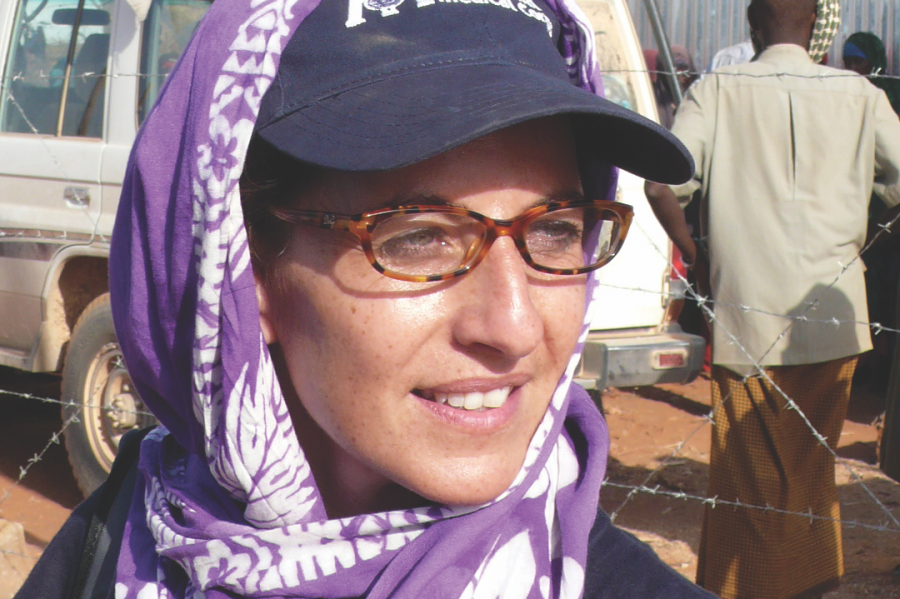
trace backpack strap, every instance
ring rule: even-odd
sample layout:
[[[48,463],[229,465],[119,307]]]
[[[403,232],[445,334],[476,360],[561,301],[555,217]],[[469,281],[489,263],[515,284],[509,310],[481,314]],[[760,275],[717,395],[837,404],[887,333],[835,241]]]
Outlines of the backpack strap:
[[[108,599],[114,597],[116,568],[125,526],[130,508],[138,475],[138,465],[141,441],[153,427],[130,431],[121,437],[116,458],[107,481],[98,490],[99,497],[96,510],[91,518],[69,599]]]

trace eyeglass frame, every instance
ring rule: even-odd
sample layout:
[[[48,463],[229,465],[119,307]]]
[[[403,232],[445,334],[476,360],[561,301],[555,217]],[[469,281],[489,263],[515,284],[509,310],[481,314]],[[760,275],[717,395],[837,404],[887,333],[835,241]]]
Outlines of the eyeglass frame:
[[[627,204],[603,200],[566,200],[549,202],[529,209],[512,219],[494,219],[474,211],[459,207],[434,205],[411,205],[386,208],[352,215],[346,215],[328,212],[283,208],[270,208],[270,212],[278,219],[292,224],[310,226],[322,229],[346,231],[357,238],[369,262],[375,270],[387,277],[403,281],[420,283],[446,281],[463,276],[479,265],[487,255],[494,242],[501,237],[511,237],[526,264],[537,271],[557,275],[578,275],[593,271],[605,265],[615,257],[625,240],[634,215],[633,208]],[[486,228],[486,235],[479,251],[468,259],[458,270],[443,275],[409,275],[388,270],[377,261],[372,244],[372,233],[380,223],[394,216],[424,213],[438,213],[472,217]],[[568,208],[593,207],[599,212],[607,211],[616,214],[617,220],[611,221],[618,225],[618,237],[603,259],[596,264],[574,269],[559,269],[543,266],[535,263],[528,251],[524,236],[526,226],[544,214]]]

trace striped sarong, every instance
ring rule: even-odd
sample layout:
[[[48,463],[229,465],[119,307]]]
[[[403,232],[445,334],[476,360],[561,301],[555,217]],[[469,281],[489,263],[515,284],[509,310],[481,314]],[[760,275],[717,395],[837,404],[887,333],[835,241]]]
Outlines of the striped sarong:
[[[817,440],[807,424],[774,386],[757,374],[746,379],[727,369],[716,365],[712,370],[712,403],[714,411],[708,496],[767,509],[707,505],[704,518],[697,575],[697,583],[726,599],[800,599],[816,597],[838,586],[843,572],[839,505],[836,486],[833,454]],[[832,449],[837,447],[846,413],[857,356],[816,364],[765,368],[770,379],[793,401]]]

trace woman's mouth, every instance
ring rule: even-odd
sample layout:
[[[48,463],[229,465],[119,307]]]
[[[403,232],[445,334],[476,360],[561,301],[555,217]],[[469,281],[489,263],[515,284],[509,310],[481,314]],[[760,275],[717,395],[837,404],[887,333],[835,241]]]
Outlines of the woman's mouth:
[[[532,377],[517,374],[495,379],[471,379],[454,381],[432,387],[422,387],[413,389],[411,395],[419,399],[418,405],[425,409],[445,424],[467,435],[492,435],[510,425],[522,411],[523,393]]]
[[[422,398],[436,403],[440,405],[447,405],[454,408],[472,411],[495,409],[503,406],[514,388],[512,385],[484,392],[472,391],[464,393],[452,392],[444,392],[414,388],[413,393]]]

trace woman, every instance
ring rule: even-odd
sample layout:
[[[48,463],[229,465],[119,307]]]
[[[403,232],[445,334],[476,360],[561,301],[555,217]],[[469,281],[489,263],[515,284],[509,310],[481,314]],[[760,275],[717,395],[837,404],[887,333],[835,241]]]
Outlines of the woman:
[[[573,5],[531,2],[482,4],[371,2],[215,2],[170,78],[135,145],[118,214],[111,267],[113,313],[133,382],[162,424],[140,444],[140,469],[115,573],[115,597],[554,597],[605,596],[704,596],[596,514],[608,445],[605,424],[583,390],[572,384],[595,287],[589,272],[613,257],[627,230],[631,210],[613,203],[616,164],[662,180],[682,180],[693,170],[688,156],[662,129],[592,94],[599,79],[591,48],[592,33]]]
[[[856,32],[848,37],[844,44],[843,51],[843,58],[844,68],[870,78],[871,82],[877,87],[885,91],[895,112],[900,113],[900,81],[886,77],[887,57],[882,40],[872,32]]]

